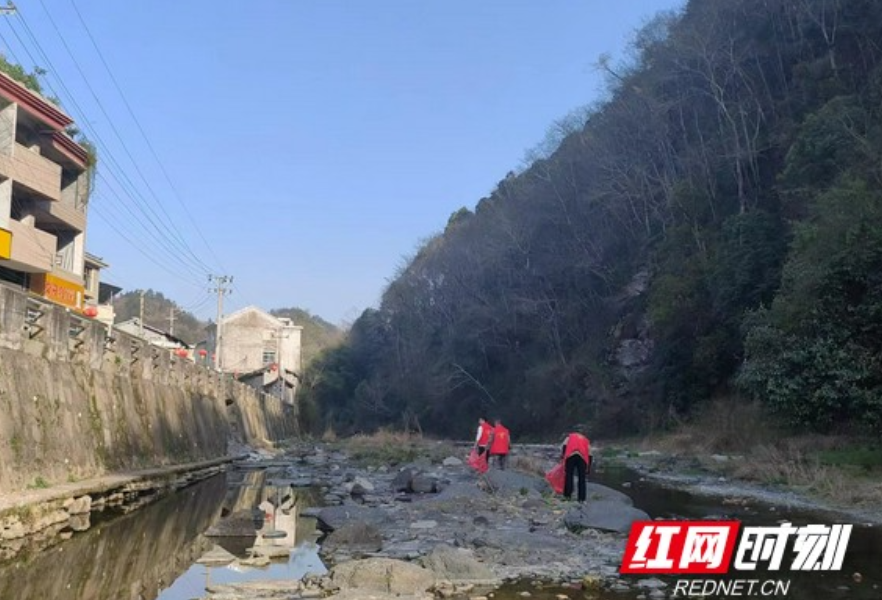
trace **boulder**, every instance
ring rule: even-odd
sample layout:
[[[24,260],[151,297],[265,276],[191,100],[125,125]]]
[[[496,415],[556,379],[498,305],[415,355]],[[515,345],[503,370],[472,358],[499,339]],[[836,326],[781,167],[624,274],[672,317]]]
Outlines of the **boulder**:
[[[416,471],[409,467],[403,469],[396,475],[391,484],[391,488],[393,492],[408,492],[412,491],[411,484]]]
[[[569,530],[577,532],[587,529],[596,529],[604,531],[611,531],[625,533],[629,531],[632,523],[639,520],[650,520],[649,515],[643,511],[618,501],[612,501],[606,500],[594,501],[589,500],[570,510],[564,515],[564,523]]]
[[[612,488],[591,482],[586,482],[586,498],[589,502],[594,501],[599,501],[616,502],[632,506],[634,501],[626,494]]]
[[[507,470],[505,471],[492,469],[485,474],[486,480],[494,493],[504,495],[513,495],[520,494],[527,495],[540,493],[548,489],[548,485],[544,478],[516,471]]]
[[[471,550],[456,548],[443,544],[437,546],[427,555],[420,560],[422,565],[433,572],[437,579],[455,583],[470,582],[476,582],[485,583],[495,581],[496,577],[488,567],[479,561]]]
[[[265,515],[259,509],[256,513],[251,510],[241,510],[232,513],[225,518],[220,520],[206,531],[205,535],[209,537],[252,537],[256,535],[255,518],[264,519]]]
[[[357,522],[378,526],[391,521],[389,516],[383,509],[358,506],[348,505],[346,506],[337,506],[327,507],[321,510],[317,516],[319,528],[324,531],[332,531],[340,528],[348,523]]]
[[[367,593],[375,592],[408,595],[423,594],[435,584],[435,577],[432,571],[415,564],[393,559],[381,558],[371,558],[369,559],[348,561],[335,566],[331,575],[333,584],[343,590],[357,589]]]
[[[454,466],[459,466],[463,465],[463,461],[457,457],[449,456],[443,460],[442,464],[447,467]]]
[[[452,483],[441,491],[435,498],[440,501],[457,500],[468,498],[479,498],[484,496],[484,492],[478,488],[474,483]]]
[[[349,522],[329,534],[322,545],[322,552],[334,552],[338,550],[344,550],[354,553],[367,553],[379,551],[382,547],[383,541],[380,532],[372,525],[361,522]]]
[[[423,494],[436,492],[437,488],[437,479],[429,474],[419,473],[412,478],[411,485],[411,490],[415,493],[419,493]]]

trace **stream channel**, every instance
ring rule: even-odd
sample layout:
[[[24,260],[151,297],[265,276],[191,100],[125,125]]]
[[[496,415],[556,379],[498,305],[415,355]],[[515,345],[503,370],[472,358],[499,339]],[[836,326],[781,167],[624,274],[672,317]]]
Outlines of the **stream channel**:
[[[265,470],[231,468],[227,472],[183,489],[130,514],[92,516],[92,526],[44,550],[0,564],[0,600],[190,600],[206,596],[206,585],[261,580],[298,579],[307,573],[327,573],[318,555],[316,519],[299,515],[303,509],[320,504],[320,489],[276,487]],[[745,505],[726,503],[722,497],[699,496],[653,483],[626,469],[608,468],[591,479],[626,492],[633,498],[634,504],[656,518],[734,518],[748,525],[772,525],[784,520],[797,524],[837,522],[827,515],[753,503]],[[842,572],[810,573],[799,576],[790,573],[738,575],[743,579],[792,579],[789,597],[797,600],[882,599],[882,529],[855,524]],[[216,545],[242,559],[256,537],[205,536],[257,528],[270,536],[257,536],[264,543],[287,546],[286,558],[276,559],[267,567],[211,566],[195,562]],[[640,597],[637,589],[624,592],[601,590],[589,592],[553,584],[526,581],[508,584],[493,593],[493,600],[523,600],[526,591],[533,600],[553,600],[563,594],[573,599],[630,600]],[[257,507],[269,501],[287,507],[270,520]],[[854,572],[862,575],[859,583],[854,580]]]

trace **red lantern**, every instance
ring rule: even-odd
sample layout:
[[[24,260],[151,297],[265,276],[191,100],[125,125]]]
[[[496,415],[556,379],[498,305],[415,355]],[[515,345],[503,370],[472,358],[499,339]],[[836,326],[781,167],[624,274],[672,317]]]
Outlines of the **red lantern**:
[[[203,349],[200,349],[199,352],[199,356],[202,358],[204,358],[208,355],[207,350]]]
[[[275,362],[270,365],[270,369],[272,372],[276,372],[278,368],[278,366]]]
[[[83,314],[87,317],[92,318],[96,317],[98,315],[98,311],[97,307],[91,305],[86,307],[83,311]]]
[[[175,353],[178,357],[185,358],[189,355],[187,350],[183,348],[178,348]]]

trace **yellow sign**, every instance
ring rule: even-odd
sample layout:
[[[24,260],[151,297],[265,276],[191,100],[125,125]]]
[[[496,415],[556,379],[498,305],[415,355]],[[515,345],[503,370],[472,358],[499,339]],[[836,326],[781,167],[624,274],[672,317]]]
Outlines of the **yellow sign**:
[[[81,308],[84,295],[84,287],[74,282],[71,282],[51,274],[39,274],[31,277],[31,290],[36,293],[41,295],[47,299],[69,307],[78,309]]]
[[[0,259],[11,259],[12,241],[12,235],[11,231],[0,228]]]

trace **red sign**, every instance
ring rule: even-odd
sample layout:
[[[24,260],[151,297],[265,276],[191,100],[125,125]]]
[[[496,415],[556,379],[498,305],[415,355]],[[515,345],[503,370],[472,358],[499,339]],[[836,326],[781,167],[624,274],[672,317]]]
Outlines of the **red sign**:
[[[740,525],[739,521],[644,521],[633,523],[619,573],[662,574],[719,574],[728,572]]]

